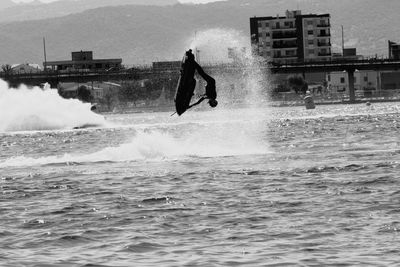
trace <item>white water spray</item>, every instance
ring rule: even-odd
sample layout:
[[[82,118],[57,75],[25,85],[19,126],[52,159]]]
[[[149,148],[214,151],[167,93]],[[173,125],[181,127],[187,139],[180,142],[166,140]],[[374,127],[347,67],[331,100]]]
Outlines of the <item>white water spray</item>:
[[[155,121],[170,122],[160,127],[152,127],[151,124],[135,134],[133,138],[118,146],[112,147],[100,147],[98,152],[86,154],[82,151],[77,151],[71,154],[37,158],[26,156],[8,159],[0,163],[0,167],[28,165],[35,165],[72,162],[95,162],[110,161],[117,162],[143,160],[165,160],[184,159],[188,157],[213,157],[264,154],[269,152],[268,145],[265,135],[265,130],[267,125],[265,120],[269,114],[265,108],[266,102],[265,94],[269,85],[267,73],[260,69],[258,59],[251,56],[247,38],[243,37],[239,32],[233,30],[213,29],[202,32],[198,32],[187,48],[191,48],[195,52],[196,47],[200,52],[200,64],[204,66],[208,63],[225,63],[237,60],[241,68],[232,75],[226,74],[224,69],[217,73],[208,73],[216,79],[219,104],[217,108],[206,112],[194,112],[196,108],[205,107],[205,103],[187,112],[182,117],[173,117],[163,114],[153,116],[162,116]],[[237,47],[239,53],[232,57],[228,58],[228,49]],[[83,107],[83,104],[75,100],[67,100],[78,104],[77,108]],[[68,101],[57,97],[58,101]],[[36,93],[44,95],[46,91]],[[84,112],[90,112],[87,106]],[[139,125],[133,125],[137,130]],[[241,49],[246,46],[245,52]],[[237,99],[240,103],[234,103]],[[69,124],[75,124],[76,120]]]
[[[234,156],[256,154],[261,154],[265,153],[265,149],[253,143],[251,145],[243,139],[240,140],[240,134],[235,135],[238,142],[236,145],[232,144],[232,140],[206,135],[205,132],[194,134],[189,134],[182,138],[176,138],[169,134],[158,131],[139,131],[131,141],[114,147],[107,147],[94,153],[86,154],[81,154],[77,153],[54,156],[49,156],[36,158],[23,156],[12,157],[0,162],[0,168],[23,166],[29,166],[53,164],[85,163],[104,162],[155,161],[182,160],[192,157],[211,157]]]
[[[95,125],[102,126],[106,124],[103,117],[90,111],[91,105],[75,99],[65,99],[59,96],[57,90],[46,88],[42,89],[38,87],[28,88],[23,85],[18,88],[10,88],[6,82],[0,80],[0,132],[26,131],[53,130],[70,129],[87,125]]]
[[[229,120],[233,118],[246,122],[246,126],[240,123],[218,130],[224,134],[226,140],[232,139],[232,146],[237,146],[240,142],[249,143],[257,143],[266,148],[264,133],[266,124],[265,120],[269,119],[268,104],[268,93],[270,89],[269,74],[266,68],[262,68],[263,58],[253,55],[250,46],[250,40],[247,36],[236,30],[218,28],[197,32],[189,47],[196,53],[200,55],[200,65],[207,66],[207,64],[219,66],[214,73],[208,73],[215,78],[219,104],[213,115],[220,120]],[[222,109],[230,110],[240,108],[243,112],[217,112]],[[243,126],[247,131],[240,136],[242,140],[235,139],[235,135],[244,131]],[[199,86],[198,90],[204,91],[204,86]]]
[[[203,31],[196,32],[195,37],[191,41],[189,46],[196,55],[196,59],[202,66],[213,65],[220,65],[221,69],[219,73],[212,73],[217,82],[217,89],[221,106],[228,108],[238,103],[247,108],[254,108],[268,105],[268,92],[270,88],[269,75],[267,70],[260,67],[265,59],[252,55],[249,38],[237,30],[217,28]],[[236,70],[232,72],[225,70],[227,64],[235,66]],[[200,91],[205,88],[199,88]]]

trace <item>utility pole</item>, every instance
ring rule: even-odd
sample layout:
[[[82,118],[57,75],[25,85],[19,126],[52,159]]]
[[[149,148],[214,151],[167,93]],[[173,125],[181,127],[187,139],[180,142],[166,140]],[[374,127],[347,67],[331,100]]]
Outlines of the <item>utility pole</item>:
[[[45,37],[43,37],[43,41],[44,55],[44,69],[46,72],[47,68],[47,61],[46,50]]]
[[[341,30],[342,34],[342,58],[344,55],[344,34],[343,25],[341,25],[341,28],[342,32]]]

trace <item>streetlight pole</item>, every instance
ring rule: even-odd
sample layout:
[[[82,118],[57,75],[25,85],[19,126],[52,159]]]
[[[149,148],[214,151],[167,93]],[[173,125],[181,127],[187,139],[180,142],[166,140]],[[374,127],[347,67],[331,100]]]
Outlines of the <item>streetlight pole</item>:
[[[342,40],[342,58],[344,55],[344,34],[343,25],[341,25]]]
[[[44,69],[46,72],[47,68],[47,61],[46,50],[45,37],[43,37],[43,41],[44,55]]]

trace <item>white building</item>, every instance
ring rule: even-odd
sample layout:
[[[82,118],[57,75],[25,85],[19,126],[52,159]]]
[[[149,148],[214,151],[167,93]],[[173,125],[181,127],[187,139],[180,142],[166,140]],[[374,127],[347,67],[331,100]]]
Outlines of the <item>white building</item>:
[[[256,17],[250,18],[250,28],[253,53],[257,54],[276,63],[285,63],[311,61],[323,61],[331,59],[330,24],[330,14],[324,14],[318,15],[314,14],[302,15],[299,9],[294,11],[286,11],[286,16],[282,17],[278,16],[274,17]]]
[[[400,89],[400,72],[386,71],[357,71],[357,69],[354,73],[355,83],[355,87],[356,93],[375,92],[394,90]],[[333,93],[348,93],[349,84],[348,83],[348,76],[347,72],[331,72],[326,75],[326,79],[329,91]]]

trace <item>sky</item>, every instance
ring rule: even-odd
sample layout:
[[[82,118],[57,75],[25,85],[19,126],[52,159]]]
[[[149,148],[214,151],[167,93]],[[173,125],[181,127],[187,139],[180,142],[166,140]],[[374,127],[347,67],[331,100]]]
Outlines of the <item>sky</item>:
[[[210,2],[223,1],[221,0],[178,0],[182,3],[191,3],[189,2],[196,3],[206,3]],[[19,3],[26,2],[30,2],[34,0],[12,0],[14,2]],[[57,0],[40,0],[41,2],[48,3],[56,1],[59,1]]]

